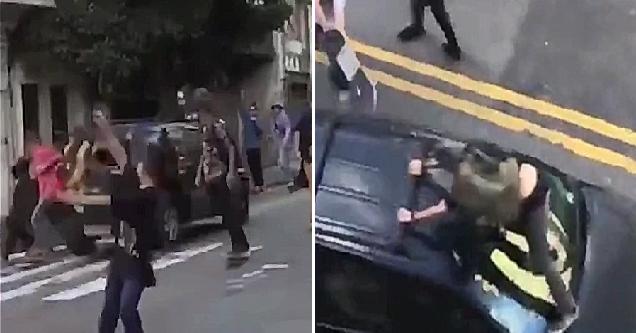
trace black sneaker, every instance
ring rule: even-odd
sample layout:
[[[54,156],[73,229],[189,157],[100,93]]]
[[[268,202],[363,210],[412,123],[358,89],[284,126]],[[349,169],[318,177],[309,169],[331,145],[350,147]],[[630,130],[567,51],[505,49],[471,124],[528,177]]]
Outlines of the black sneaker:
[[[413,24],[406,27],[401,31],[399,32],[398,37],[401,41],[406,42],[411,41],[417,38],[424,36],[426,33],[425,29],[422,26],[418,25],[413,25]]]
[[[548,333],[562,333],[566,331],[573,323],[578,317],[578,308],[572,313],[566,314],[562,316],[558,320],[552,321],[548,323]]]
[[[452,45],[448,43],[445,43],[441,45],[445,53],[452,59],[458,62],[461,58],[461,50],[459,46],[457,45]]]

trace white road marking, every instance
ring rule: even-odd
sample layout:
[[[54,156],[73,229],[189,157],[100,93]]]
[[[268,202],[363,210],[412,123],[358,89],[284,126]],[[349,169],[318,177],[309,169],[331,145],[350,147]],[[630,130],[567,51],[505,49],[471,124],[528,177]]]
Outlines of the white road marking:
[[[288,268],[288,264],[266,264],[262,266],[263,271],[264,270],[271,270],[282,269],[286,269]]]
[[[8,256],[9,261],[17,259],[22,258],[26,255],[26,252],[19,252],[17,253],[13,253]],[[66,245],[59,245],[52,248],[53,252],[57,252],[66,250]]]
[[[250,273],[246,273],[242,275],[242,278],[245,279],[249,279],[249,278],[257,276],[263,273],[263,270],[257,270]]]
[[[235,284],[231,285],[228,285],[226,288],[228,291],[241,290],[245,287],[244,286],[243,284]]]
[[[65,282],[76,278],[88,273],[100,271],[108,265],[108,262],[104,261],[100,261],[92,264],[80,267],[50,278],[32,282],[18,288],[0,293],[0,300],[3,302],[18,297],[24,296],[35,293],[40,288],[50,283]]]
[[[20,252],[16,253],[13,253],[8,256],[9,261],[17,259],[22,258],[26,255],[26,252]],[[114,238],[110,237],[112,238],[97,239],[95,243],[102,244],[110,243],[114,242]],[[67,245],[57,245],[52,248],[53,252],[57,252],[64,251],[67,249]]]
[[[97,292],[104,290],[106,285],[106,279],[102,277],[97,279],[83,284],[75,288],[65,290],[43,298],[44,301],[66,301],[71,300]],[[156,270],[160,270],[180,262],[183,262],[199,254],[211,251],[222,246],[222,243],[215,243],[208,245],[165,255],[161,257],[153,262],[153,268]]]
[[[57,262],[35,268],[28,270],[22,271],[8,275],[9,276],[0,277],[0,284],[3,284],[20,280],[27,277],[37,274],[60,267],[66,265],[82,261],[83,257],[73,257],[75,258],[70,258],[63,260],[65,261]]]
[[[97,279],[83,284],[75,288],[71,289],[43,298],[44,301],[55,301],[70,300],[76,298],[95,292],[101,291],[105,289],[106,285],[106,278],[102,277]]]

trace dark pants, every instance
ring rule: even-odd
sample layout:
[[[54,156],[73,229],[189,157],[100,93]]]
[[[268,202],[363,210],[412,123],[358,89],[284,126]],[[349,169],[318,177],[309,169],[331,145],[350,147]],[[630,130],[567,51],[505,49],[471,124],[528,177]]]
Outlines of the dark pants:
[[[241,220],[240,222],[239,215],[235,207],[230,207],[223,213],[222,218],[222,223],[224,227],[228,230],[230,237],[233,252],[241,252],[248,251],[250,247],[245,233],[241,225]]]
[[[445,8],[444,0],[411,0],[412,25],[424,26],[424,10],[426,6],[430,6],[430,9],[444,34],[449,44],[456,46],[458,43],[452,26],[450,21],[450,17]]]
[[[533,207],[523,214],[521,223],[524,229],[529,248],[529,253],[532,266],[539,274],[543,274],[549,287],[550,291],[560,313],[565,314],[573,313],[576,307],[574,299],[572,295],[568,290],[560,274],[554,264],[547,238],[549,215],[550,217],[549,200],[549,191],[543,200],[542,204]]]
[[[248,163],[253,180],[255,186],[263,186],[264,183],[263,178],[263,174],[261,158],[261,148],[251,148],[246,151]]]
[[[145,287],[142,269],[128,269],[124,271],[111,263],[110,270],[107,279],[107,283],[105,291],[105,303],[100,317],[99,326],[99,333],[114,333],[118,322],[118,318],[122,320],[126,333],[143,333],[141,319],[137,308],[143,291]]]
[[[237,252],[249,251],[249,244],[246,236],[241,224],[241,214],[239,204],[240,201],[239,194],[231,194],[226,182],[222,182],[222,183],[208,188],[210,201],[211,206],[222,212],[222,224],[228,231],[232,245],[232,251]]]
[[[18,241],[21,241],[23,248],[29,248],[33,243],[34,239],[32,235],[28,232],[27,228],[30,223],[29,217],[24,214],[25,216],[18,217],[12,211],[4,222],[6,228],[3,232],[4,239],[2,240],[1,249],[2,253],[1,254],[3,259],[8,259],[8,255],[16,250]]]
[[[301,152],[302,159],[300,165],[299,170],[294,182],[296,186],[301,188],[305,188],[309,187],[308,177],[307,176],[305,172],[305,163],[311,163],[311,160],[306,160],[302,153]]]

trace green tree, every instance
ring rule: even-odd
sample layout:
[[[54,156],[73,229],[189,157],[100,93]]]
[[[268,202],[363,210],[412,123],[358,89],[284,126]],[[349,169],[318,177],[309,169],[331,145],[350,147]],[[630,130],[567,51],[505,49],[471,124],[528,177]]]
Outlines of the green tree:
[[[259,40],[267,33],[281,26],[291,14],[291,8],[282,0],[265,0],[262,6],[243,0],[57,0],[55,10],[37,10],[22,23],[15,39],[23,50],[36,50],[47,51],[66,64],[86,74],[92,83],[93,97],[107,101],[116,95],[128,94],[130,98],[143,98],[142,94],[153,94],[159,101],[161,113],[170,114],[176,107],[176,86],[193,81],[205,82],[229,75],[235,66],[242,47]]]

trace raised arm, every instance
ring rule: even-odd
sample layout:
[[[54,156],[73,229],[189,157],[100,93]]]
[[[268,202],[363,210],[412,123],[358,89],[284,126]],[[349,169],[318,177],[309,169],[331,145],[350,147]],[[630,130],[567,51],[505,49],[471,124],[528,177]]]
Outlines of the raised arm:
[[[102,131],[105,136],[107,148],[117,163],[120,169],[123,170],[126,165],[128,160],[127,156],[126,151],[114,134],[110,125],[107,119],[100,114],[95,116],[95,122],[100,130]]]

